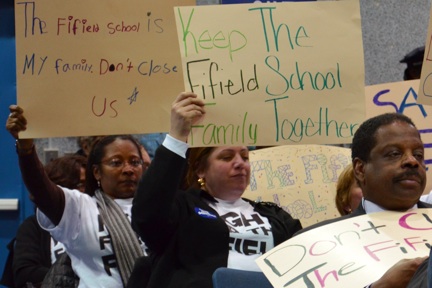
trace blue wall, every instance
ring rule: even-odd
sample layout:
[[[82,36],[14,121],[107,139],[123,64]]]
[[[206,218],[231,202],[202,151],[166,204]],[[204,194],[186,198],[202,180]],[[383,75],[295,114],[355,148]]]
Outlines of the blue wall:
[[[14,25],[14,17],[13,0],[1,0],[0,3],[0,128],[0,157],[1,161],[0,168],[0,198],[19,198],[19,209],[15,211],[0,211],[0,274],[2,274],[7,254],[6,244],[15,236],[18,227],[24,218],[33,213],[33,207],[27,196],[27,192],[22,181],[18,166],[17,158],[14,147],[14,140],[5,128],[6,119],[9,113],[8,106],[16,103],[16,75]]]

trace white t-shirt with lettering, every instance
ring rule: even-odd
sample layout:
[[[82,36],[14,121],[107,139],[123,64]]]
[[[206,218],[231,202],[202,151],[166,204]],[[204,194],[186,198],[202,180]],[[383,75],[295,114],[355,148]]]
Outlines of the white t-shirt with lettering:
[[[257,213],[249,203],[242,199],[234,201],[226,201],[215,198],[219,203],[208,202],[209,206],[216,210],[220,217],[225,220],[230,232],[230,237],[228,263],[227,267],[235,269],[251,271],[261,271],[255,261],[260,256],[274,247],[273,237],[270,224],[267,218]]]
[[[95,198],[76,190],[72,190],[61,187],[65,194],[65,210],[59,225],[55,226],[40,210],[37,210],[38,221],[42,228],[50,232],[53,238],[62,243],[71,259],[73,269],[80,279],[79,288],[87,287],[116,288],[123,286],[119,272],[111,243],[111,238],[106,227],[103,224],[100,217]],[[132,203],[132,199],[116,200],[130,221]],[[141,245],[145,254],[145,245],[141,240]]]
[[[50,242],[51,259],[51,263],[54,264],[60,256],[64,253],[65,253],[65,249],[64,245],[60,242],[57,241],[51,237]]]

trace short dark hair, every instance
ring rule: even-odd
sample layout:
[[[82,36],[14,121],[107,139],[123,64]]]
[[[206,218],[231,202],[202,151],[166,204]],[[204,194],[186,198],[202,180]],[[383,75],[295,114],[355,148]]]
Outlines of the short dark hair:
[[[361,124],[358,129],[355,133],[352,141],[351,154],[352,160],[358,158],[366,163],[369,159],[371,151],[376,145],[376,131],[381,127],[398,121],[400,122],[404,122],[415,127],[416,127],[412,120],[404,114],[398,113],[385,113],[368,119]]]
[[[94,144],[92,148],[88,157],[87,167],[86,172],[86,181],[85,192],[90,195],[93,196],[98,188],[98,184],[93,174],[93,166],[97,165],[101,165],[101,162],[106,152],[105,147],[113,142],[118,139],[131,141],[136,147],[138,151],[140,159],[142,159],[141,145],[139,143],[136,138],[131,135],[109,135],[102,138]]]
[[[80,183],[81,168],[86,168],[87,161],[86,157],[79,155],[66,155],[61,157],[54,159],[46,164],[44,167],[48,177],[56,184],[66,188],[72,189],[76,189]]]

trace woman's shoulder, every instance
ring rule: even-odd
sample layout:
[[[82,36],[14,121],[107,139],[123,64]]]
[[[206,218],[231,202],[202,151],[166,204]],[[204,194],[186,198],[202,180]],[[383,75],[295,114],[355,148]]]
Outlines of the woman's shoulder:
[[[65,194],[68,194],[69,197],[77,198],[88,199],[93,199],[94,197],[89,195],[89,194],[82,192],[76,189],[71,189],[60,186],[57,186],[62,189]]]
[[[71,210],[78,209],[96,208],[97,206],[96,200],[94,196],[91,196],[78,190],[74,189],[70,189],[58,186],[63,190],[65,197],[65,206],[68,207],[75,207]]]

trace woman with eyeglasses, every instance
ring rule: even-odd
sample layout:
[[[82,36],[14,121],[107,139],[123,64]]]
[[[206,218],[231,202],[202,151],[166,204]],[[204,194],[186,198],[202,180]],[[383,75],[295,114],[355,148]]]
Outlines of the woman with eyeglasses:
[[[147,288],[189,287],[212,288],[212,275],[217,268],[222,267],[251,271],[260,271],[255,261],[258,257],[289,238],[302,228],[299,220],[294,219],[280,207],[273,203],[254,202],[241,197],[249,184],[251,171],[248,148],[244,146],[230,146],[195,148],[188,149],[187,140],[192,126],[205,116],[204,102],[193,93],[184,92],[178,95],[171,107],[171,128],[162,145],[157,150],[150,166],[141,181],[133,202],[132,215],[132,225],[148,246],[154,263]],[[187,177],[188,191],[180,190],[187,167]]]
[[[27,121],[23,114],[23,109],[16,105],[9,106],[10,113],[6,125],[7,129],[16,140],[16,150],[18,155],[21,173],[25,184],[37,207],[38,222],[45,230],[49,231],[54,239],[63,243],[71,259],[73,268],[80,280],[79,287],[125,287],[135,262],[136,258],[146,255],[144,243],[138,239],[130,224],[132,200],[144,171],[150,163],[150,159],[140,144],[130,135],[117,135],[103,137],[94,145],[87,160],[85,194],[75,189],[70,189],[58,186],[48,178],[38,157],[32,139],[20,139],[18,134],[26,129]]]

